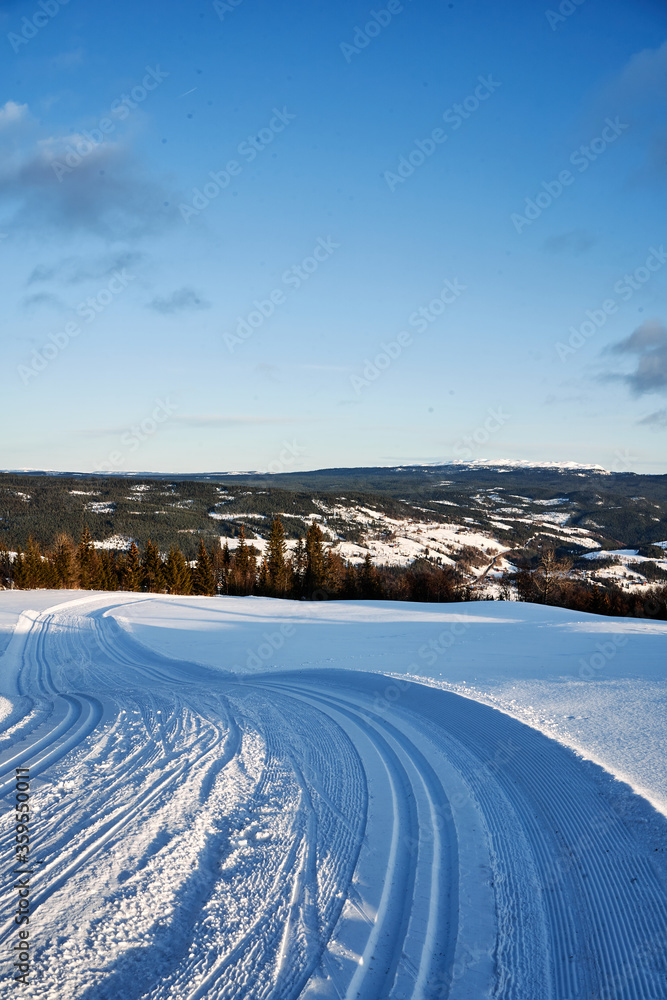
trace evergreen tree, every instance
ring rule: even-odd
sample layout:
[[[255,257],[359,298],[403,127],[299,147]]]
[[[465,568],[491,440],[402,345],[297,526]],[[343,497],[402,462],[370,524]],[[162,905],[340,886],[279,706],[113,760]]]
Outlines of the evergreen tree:
[[[62,533],[55,538],[55,547],[52,558],[55,580],[55,586],[59,588],[68,589],[76,587],[77,581],[76,550],[73,542],[69,535]]]
[[[533,575],[527,566],[522,566],[516,576],[517,598],[520,601],[532,603],[538,599],[538,592],[533,579]]]
[[[172,546],[164,567],[164,577],[168,593],[175,594],[190,594],[192,590],[192,574],[180,548]]]
[[[24,554],[21,547],[17,546],[16,554],[13,561],[12,568],[12,576],[14,586],[19,589],[24,589]]]
[[[227,540],[222,547],[221,564],[217,580],[218,590],[219,593],[228,593],[231,573],[232,559]]]
[[[268,578],[268,588],[267,592],[273,596],[284,597],[289,588],[289,571],[286,556],[286,546],[284,529],[280,519],[276,516],[273,520],[270,534],[266,561]]]
[[[331,547],[326,554],[326,589],[330,596],[341,596],[344,590],[346,567],[343,558]]]
[[[221,545],[220,538],[217,536],[211,548],[210,554],[211,566],[215,583],[216,593],[224,593],[226,584],[226,568],[228,564],[225,561],[225,553]],[[227,561],[229,554],[227,547]]]
[[[290,563],[290,589],[292,597],[300,597],[303,591],[306,563],[306,553],[303,540],[300,536],[293,551]]]
[[[259,594],[263,596],[274,596],[272,590],[267,560],[263,559],[261,563],[257,583],[257,589]]]
[[[358,584],[359,598],[367,600],[376,599],[382,596],[382,588],[379,574],[371,559],[370,553],[367,552],[361,565],[358,572]]]
[[[250,549],[246,542],[244,529],[241,525],[239,537],[239,543],[234,554],[231,570],[231,588],[232,592],[239,595],[246,595],[252,593],[255,585],[256,571],[256,563],[255,554]]]
[[[83,589],[93,589],[96,580],[97,560],[97,553],[87,526],[85,524],[77,551],[77,560],[79,579],[79,586]]]
[[[23,557],[23,589],[36,589],[45,586],[46,582],[46,575],[44,563],[41,554],[39,545],[30,535],[27,547]]]
[[[146,545],[141,563],[142,573],[142,590],[152,593],[164,592],[165,586],[162,561],[157,547],[150,538]]]
[[[45,586],[45,575],[39,545],[30,535],[25,553],[19,546],[14,564],[14,580],[15,586],[21,589],[36,589]]]
[[[142,583],[142,568],[140,554],[136,544],[133,540],[126,558],[122,578],[122,586],[124,590],[134,592],[140,591]]]
[[[118,576],[115,558],[115,554],[103,549],[99,551],[97,562],[94,584],[94,589],[106,591],[112,591],[118,589]]]
[[[326,565],[323,544],[323,536],[318,524],[313,521],[308,530],[306,536],[306,564],[304,584],[305,594],[308,599],[312,598],[316,591],[322,590],[326,583]]]
[[[341,596],[346,600],[353,600],[358,597],[357,578],[357,574],[354,565],[348,561],[345,566],[345,570]]]
[[[193,574],[193,592],[198,595],[211,596],[215,594],[216,590],[216,585],[209,555],[202,537],[200,540],[197,562]]]
[[[13,583],[12,562],[7,546],[4,543],[0,541],[0,588],[12,587]]]

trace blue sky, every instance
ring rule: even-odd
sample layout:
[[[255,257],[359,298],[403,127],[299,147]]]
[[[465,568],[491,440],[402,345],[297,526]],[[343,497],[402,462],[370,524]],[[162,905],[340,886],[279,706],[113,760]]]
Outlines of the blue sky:
[[[253,0],[137,5],[21,0],[0,4],[0,151],[0,249],[4,274],[3,391],[6,417],[0,439],[0,468],[174,471],[271,470],[475,459],[573,460],[623,470],[663,472],[667,426],[667,204],[667,7],[648,0],[490,3],[423,0],[292,4]]]

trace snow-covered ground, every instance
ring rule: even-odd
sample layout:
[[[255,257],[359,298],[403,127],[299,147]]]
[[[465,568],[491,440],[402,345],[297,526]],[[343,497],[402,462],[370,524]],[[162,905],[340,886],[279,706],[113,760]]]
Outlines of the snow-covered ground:
[[[432,605],[374,602],[304,603],[255,598],[202,598],[41,591],[0,593],[0,784],[13,821],[14,768],[30,767],[33,861],[40,862],[31,897],[31,973],[27,996],[60,1000],[244,998],[425,998],[528,1000],[655,1000],[666,997],[667,866],[664,850],[667,822],[665,658],[667,623],[607,618],[517,603]],[[8,980],[16,932],[11,905],[0,923],[0,966]],[[9,900],[14,831],[5,815],[1,841]]]
[[[667,816],[667,771],[663,757],[667,741],[667,623],[620,619],[516,602],[487,601],[449,605],[372,601],[315,603],[254,598],[144,598],[138,603],[113,610],[114,619],[138,641],[165,656],[188,659],[220,669],[248,672],[317,668],[366,670],[409,677],[464,693],[500,708],[568,744],[642,790]],[[197,628],[196,648],[192,643],[191,630]]]
[[[646,587],[647,583],[646,578],[634,570],[633,566],[648,562],[652,563],[667,573],[667,559],[654,559],[639,555],[636,549],[619,549],[617,550],[597,550],[585,554],[582,558],[591,562],[596,577],[603,580],[611,580],[617,584],[624,583]],[[595,569],[595,562],[599,560],[611,560],[611,564],[600,569]],[[662,543],[655,543],[658,547],[663,548]]]
[[[489,563],[508,547],[487,533],[472,528],[467,524],[448,524],[414,518],[400,519],[392,518],[381,512],[362,507],[346,508],[339,505],[326,505],[318,500],[322,514],[312,514],[302,519],[304,524],[316,521],[320,527],[327,546],[331,546],[345,560],[359,565],[369,553],[374,564],[408,566],[416,559],[426,554],[439,558],[444,565],[454,565],[453,555],[457,555],[464,546],[480,548],[487,557]],[[342,540],[329,522],[343,517],[348,523],[359,527],[363,535],[363,544]],[[236,519],[246,520],[250,526],[253,520],[267,520],[260,514],[227,515],[215,512],[208,515],[212,518],[230,520]],[[269,542],[260,537],[247,539],[263,556]],[[221,545],[227,544],[232,552],[238,545],[238,538],[220,537]],[[289,552],[297,545],[297,539],[289,539],[286,543]],[[486,566],[472,570],[473,574],[481,574]],[[499,569],[506,568],[506,564],[498,562]]]

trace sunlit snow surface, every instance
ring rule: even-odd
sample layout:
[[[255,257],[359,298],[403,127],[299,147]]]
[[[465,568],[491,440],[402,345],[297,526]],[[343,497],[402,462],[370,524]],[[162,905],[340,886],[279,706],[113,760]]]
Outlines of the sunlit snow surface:
[[[4,811],[8,814],[15,766],[31,767],[34,860],[42,862],[34,879],[31,920],[32,968],[26,996],[68,1000],[116,998],[461,998],[648,1000],[667,997],[665,861],[666,623],[601,617],[511,602],[429,605],[362,602],[281,602],[258,598],[195,598],[65,592],[0,593],[0,755]],[[12,907],[2,909],[0,975],[11,977]],[[14,833],[5,814],[2,847],[8,901]]]
[[[259,598],[209,599],[160,599],[113,610],[115,619],[138,640],[166,656],[188,658],[219,668],[246,671],[336,667],[413,676],[467,693],[502,708],[587,754],[643,791],[667,814],[667,769],[663,755],[667,746],[667,622],[612,618],[514,602],[476,602],[471,604],[437,605],[384,602],[279,603]],[[196,648],[192,643],[190,631],[197,624]],[[281,637],[280,625],[289,627],[291,635]],[[219,656],[224,639],[225,659]]]

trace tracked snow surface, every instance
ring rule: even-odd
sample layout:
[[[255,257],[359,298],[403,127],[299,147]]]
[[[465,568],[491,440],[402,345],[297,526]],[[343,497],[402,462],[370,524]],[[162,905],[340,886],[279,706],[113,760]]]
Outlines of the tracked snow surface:
[[[0,971],[8,993],[52,1000],[199,1000],[213,998],[280,1000],[428,1000],[656,1000],[667,997],[667,912],[665,736],[665,623],[601,617],[523,604],[495,602],[437,605],[360,602],[305,603],[253,598],[200,598],[40,591],[0,594],[0,739],[3,875]],[[14,984],[14,779],[16,767],[30,768],[32,881],[30,986]]]

